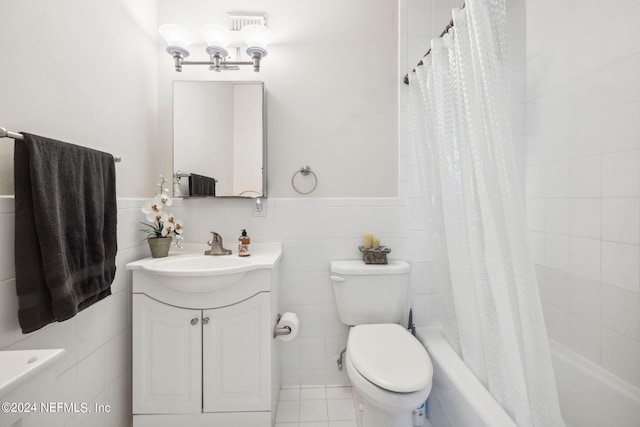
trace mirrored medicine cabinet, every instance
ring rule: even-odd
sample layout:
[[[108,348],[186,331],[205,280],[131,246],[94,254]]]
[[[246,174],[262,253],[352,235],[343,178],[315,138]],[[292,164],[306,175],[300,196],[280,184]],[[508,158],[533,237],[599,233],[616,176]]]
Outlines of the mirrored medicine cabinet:
[[[264,84],[259,82],[200,81],[173,81],[173,147],[174,197],[240,197],[255,198],[267,196],[266,179],[266,121]]]

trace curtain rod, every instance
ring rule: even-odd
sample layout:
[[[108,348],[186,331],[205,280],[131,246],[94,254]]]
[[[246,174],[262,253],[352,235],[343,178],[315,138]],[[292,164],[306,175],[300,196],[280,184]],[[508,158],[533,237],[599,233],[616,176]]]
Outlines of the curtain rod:
[[[22,134],[14,132],[9,131],[6,129],[2,127],[0,127],[0,138],[5,137],[11,138],[15,140],[24,140],[24,136]],[[121,157],[117,156],[112,156],[114,157],[114,161],[117,163],[121,162]]]
[[[451,20],[444,29],[439,36],[440,38],[444,36],[450,29],[454,27],[454,23],[452,18]],[[416,72],[415,71],[418,66],[424,65],[423,60],[420,60],[417,65],[413,68],[412,72]],[[404,78],[404,82],[407,86],[409,83],[409,74],[407,73]],[[423,55],[423,59],[427,57],[431,52],[431,48]],[[461,9],[464,9],[466,5],[466,3],[462,5]]]

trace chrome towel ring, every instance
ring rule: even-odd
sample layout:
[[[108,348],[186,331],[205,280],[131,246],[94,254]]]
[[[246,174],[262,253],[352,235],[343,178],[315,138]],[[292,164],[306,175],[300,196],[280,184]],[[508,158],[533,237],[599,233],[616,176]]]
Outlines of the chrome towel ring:
[[[291,179],[291,184],[295,191],[301,194],[308,194],[312,192],[316,189],[318,183],[318,179],[315,173],[311,169],[309,165],[304,165],[298,170],[294,173]],[[312,175],[314,179],[314,183],[312,188],[308,191],[302,191],[297,187],[295,183],[295,179],[298,174],[305,177],[311,175]]]

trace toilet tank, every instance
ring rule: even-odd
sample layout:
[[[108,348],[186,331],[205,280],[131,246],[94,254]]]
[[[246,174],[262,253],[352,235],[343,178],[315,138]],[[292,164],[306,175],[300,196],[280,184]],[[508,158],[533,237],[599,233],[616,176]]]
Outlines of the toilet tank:
[[[406,261],[396,260],[390,260],[388,264],[366,264],[360,260],[341,260],[330,262],[331,279],[338,313],[343,324],[350,325],[385,323],[399,323],[407,310],[410,265]]]

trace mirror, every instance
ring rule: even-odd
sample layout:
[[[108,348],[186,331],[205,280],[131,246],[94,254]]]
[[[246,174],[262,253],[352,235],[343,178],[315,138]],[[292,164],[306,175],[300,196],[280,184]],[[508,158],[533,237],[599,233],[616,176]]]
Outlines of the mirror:
[[[174,197],[266,197],[266,143],[264,85],[259,82],[173,81],[173,151]]]

